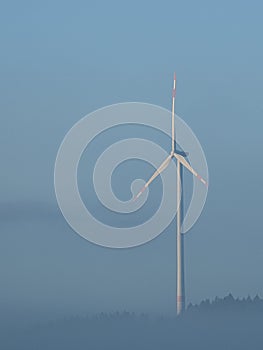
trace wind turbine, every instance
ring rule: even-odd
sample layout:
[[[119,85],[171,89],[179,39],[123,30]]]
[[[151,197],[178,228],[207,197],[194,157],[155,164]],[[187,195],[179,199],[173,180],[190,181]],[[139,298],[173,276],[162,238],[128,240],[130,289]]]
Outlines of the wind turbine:
[[[207,186],[207,182],[192,168],[185,158],[187,157],[187,153],[180,151],[176,149],[175,132],[175,115],[174,111],[175,107],[176,83],[176,74],[174,73],[173,87],[172,94],[172,114],[171,137],[172,141],[171,148],[171,153],[154,173],[150,179],[146,183],[142,189],[134,198],[134,200],[138,199],[140,196],[156,177],[161,174],[161,172],[165,170],[174,157],[177,161],[177,209],[178,207],[177,216],[177,315],[179,315],[184,311],[185,307],[185,299],[184,276],[184,239],[183,235],[181,231],[181,225],[183,214],[183,193],[182,189],[183,173],[183,166],[187,169],[195,176],[205,185]]]

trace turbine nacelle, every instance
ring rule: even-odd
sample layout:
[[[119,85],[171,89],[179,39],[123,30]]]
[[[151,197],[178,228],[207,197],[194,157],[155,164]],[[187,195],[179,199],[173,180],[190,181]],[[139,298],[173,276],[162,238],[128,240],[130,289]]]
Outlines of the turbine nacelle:
[[[180,151],[175,149],[174,154],[173,152],[173,157],[175,153],[176,154],[180,155],[185,158],[188,157],[189,153],[189,152]]]

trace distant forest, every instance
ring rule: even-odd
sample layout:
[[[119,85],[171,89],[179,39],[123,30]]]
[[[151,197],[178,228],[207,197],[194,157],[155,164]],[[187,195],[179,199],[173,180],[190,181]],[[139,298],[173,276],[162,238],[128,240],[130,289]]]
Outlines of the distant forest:
[[[137,349],[142,350],[173,349],[228,350],[254,350],[263,350],[263,300],[257,296],[254,298],[236,299],[230,294],[223,298],[217,298],[211,302],[207,300],[203,301],[198,305],[189,304],[185,313],[179,317],[170,317],[164,316],[154,317],[144,314],[139,315],[127,312],[105,313],[83,317],[72,317],[42,325],[38,324],[25,330],[15,331],[10,330],[1,336],[0,348],[4,350],[61,350],[107,350],[133,350]]]

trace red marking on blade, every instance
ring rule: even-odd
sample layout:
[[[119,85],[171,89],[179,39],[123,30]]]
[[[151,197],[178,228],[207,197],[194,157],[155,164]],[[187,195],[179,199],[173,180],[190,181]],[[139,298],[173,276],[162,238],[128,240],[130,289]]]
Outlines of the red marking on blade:
[[[137,200],[141,194],[143,192],[139,192],[133,199],[133,202]]]
[[[198,174],[197,173],[197,178],[204,184],[208,187],[208,185],[206,181]]]
[[[146,189],[145,185],[140,192],[134,197],[133,201],[137,200],[144,191]]]
[[[176,73],[174,71],[174,80],[176,80]]]
[[[183,302],[183,296],[177,296],[177,301],[179,302]]]
[[[145,186],[144,186],[141,191],[142,194],[146,188]]]

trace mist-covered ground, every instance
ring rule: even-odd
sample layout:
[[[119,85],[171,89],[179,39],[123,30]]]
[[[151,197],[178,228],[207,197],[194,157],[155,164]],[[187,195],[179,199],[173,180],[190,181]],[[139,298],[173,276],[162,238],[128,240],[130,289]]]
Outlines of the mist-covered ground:
[[[263,349],[263,300],[257,297],[253,299],[249,298],[241,300],[235,300],[231,294],[223,299],[216,298],[213,302],[207,300],[196,306],[189,305],[185,314],[179,317],[140,315],[127,312],[118,312],[110,314],[100,314],[81,317],[71,317],[50,322],[40,323],[24,327],[22,319],[21,327],[12,327],[5,325],[2,319],[0,348],[5,350],[12,349],[27,350],[92,349],[141,349],[145,350],[170,349],[219,349]]]

